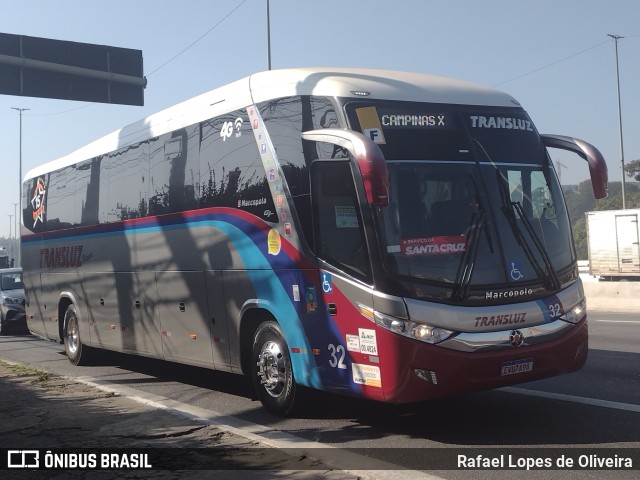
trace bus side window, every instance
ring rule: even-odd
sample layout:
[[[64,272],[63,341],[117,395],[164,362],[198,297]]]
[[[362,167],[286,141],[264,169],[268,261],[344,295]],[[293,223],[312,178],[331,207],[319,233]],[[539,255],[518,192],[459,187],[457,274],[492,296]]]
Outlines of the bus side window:
[[[349,162],[343,161],[317,161],[312,164],[312,200],[313,204],[315,245],[318,256],[339,268],[352,274],[363,281],[371,282],[371,269],[357,196]]]

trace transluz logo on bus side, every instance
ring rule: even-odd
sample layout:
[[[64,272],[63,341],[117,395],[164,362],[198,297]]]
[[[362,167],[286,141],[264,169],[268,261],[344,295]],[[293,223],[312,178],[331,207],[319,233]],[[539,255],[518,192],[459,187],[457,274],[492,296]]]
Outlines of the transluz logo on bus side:
[[[40,268],[78,268],[82,266],[83,262],[83,245],[68,245],[70,246],[65,246],[50,248],[44,248],[40,249]]]
[[[45,206],[45,199],[46,191],[44,179],[41,177],[37,179],[33,194],[31,201],[33,213],[32,212],[33,226],[35,228],[39,220],[40,224],[44,224]]]

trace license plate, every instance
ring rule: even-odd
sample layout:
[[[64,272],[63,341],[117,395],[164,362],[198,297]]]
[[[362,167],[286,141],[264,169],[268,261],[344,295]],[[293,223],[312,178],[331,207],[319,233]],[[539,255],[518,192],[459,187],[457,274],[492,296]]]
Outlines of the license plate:
[[[523,360],[517,360],[506,362],[501,365],[501,376],[503,376],[529,372],[533,370],[533,359],[525,359]]]

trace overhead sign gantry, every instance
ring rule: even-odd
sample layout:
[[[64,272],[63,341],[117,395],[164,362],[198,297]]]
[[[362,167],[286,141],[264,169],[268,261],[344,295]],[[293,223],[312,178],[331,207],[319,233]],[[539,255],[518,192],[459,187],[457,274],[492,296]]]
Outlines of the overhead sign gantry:
[[[0,94],[35,97],[142,106],[144,102],[144,89],[146,85],[146,79],[143,75],[143,64],[142,51],[117,47],[0,33]]]

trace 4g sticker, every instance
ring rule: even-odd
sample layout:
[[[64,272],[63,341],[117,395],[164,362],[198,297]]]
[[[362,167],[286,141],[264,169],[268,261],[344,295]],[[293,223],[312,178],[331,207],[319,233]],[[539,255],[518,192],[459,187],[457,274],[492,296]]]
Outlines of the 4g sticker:
[[[243,122],[243,120],[240,116],[233,121],[228,121],[224,122],[221,128],[220,133],[220,137],[225,141],[233,135],[235,129],[236,133],[235,136],[240,138],[241,134],[241,129]]]

